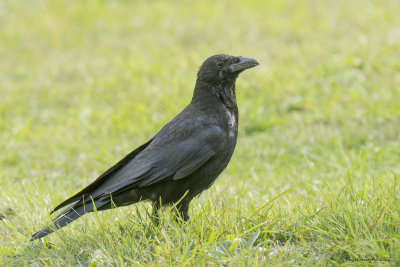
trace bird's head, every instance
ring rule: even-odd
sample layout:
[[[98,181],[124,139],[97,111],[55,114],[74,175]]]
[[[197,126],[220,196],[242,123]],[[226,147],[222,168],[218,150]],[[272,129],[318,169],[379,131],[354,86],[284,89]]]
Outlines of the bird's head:
[[[238,57],[229,55],[220,54],[209,57],[202,65],[198,73],[198,80],[207,83],[218,84],[222,84],[228,82],[234,82],[240,73],[245,70],[260,65],[257,61],[251,58],[242,57]]]
[[[222,55],[215,55],[208,58],[202,65],[199,70],[196,85],[194,92],[192,101],[200,101],[204,98],[206,102],[208,93],[211,93],[219,99],[227,106],[232,107],[236,105],[235,84],[236,79],[241,72],[245,70],[260,65],[257,61],[251,58],[241,57],[235,57],[235,56],[220,54]]]

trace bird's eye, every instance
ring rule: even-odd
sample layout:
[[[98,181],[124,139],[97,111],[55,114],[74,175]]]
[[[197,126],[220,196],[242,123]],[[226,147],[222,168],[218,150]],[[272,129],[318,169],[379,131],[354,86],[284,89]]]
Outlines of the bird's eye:
[[[217,64],[217,67],[222,67],[223,65],[223,63],[221,62],[217,62],[216,66]]]

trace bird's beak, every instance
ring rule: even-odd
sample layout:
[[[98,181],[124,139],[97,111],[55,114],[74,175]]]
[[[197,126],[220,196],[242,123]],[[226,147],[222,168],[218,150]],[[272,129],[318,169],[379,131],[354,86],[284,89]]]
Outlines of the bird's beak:
[[[238,72],[254,67],[260,64],[254,59],[245,57],[239,57],[240,61],[237,63],[231,64],[228,68],[228,69],[231,73]]]

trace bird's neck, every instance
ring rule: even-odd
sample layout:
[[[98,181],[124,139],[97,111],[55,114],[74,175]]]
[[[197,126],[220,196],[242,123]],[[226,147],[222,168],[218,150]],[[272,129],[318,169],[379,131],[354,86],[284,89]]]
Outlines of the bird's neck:
[[[205,104],[207,103],[212,104],[216,101],[221,103],[229,109],[233,111],[237,111],[237,107],[235,89],[235,81],[213,84],[209,84],[198,80],[194,92],[192,102],[201,102]]]

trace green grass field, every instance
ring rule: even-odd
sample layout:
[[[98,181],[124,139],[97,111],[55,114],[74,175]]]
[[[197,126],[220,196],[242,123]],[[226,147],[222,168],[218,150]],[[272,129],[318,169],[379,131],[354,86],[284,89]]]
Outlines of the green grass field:
[[[2,0],[0,7],[0,265],[64,266],[177,265],[293,266],[300,265],[400,265],[400,15],[400,5],[395,1],[278,1],[86,1]],[[237,93],[240,116],[238,145],[229,166],[210,189],[193,201],[190,209],[191,219],[188,223],[175,222],[173,211],[164,208],[162,223],[155,227],[149,219],[150,203],[145,203],[86,216],[41,241],[29,242],[30,235],[50,222],[49,210],[86,185],[126,154],[149,139],[190,101],[198,68],[207,57],[219,53],[247,56],[258,60],[261,65],[242,74],[237,81]]]

